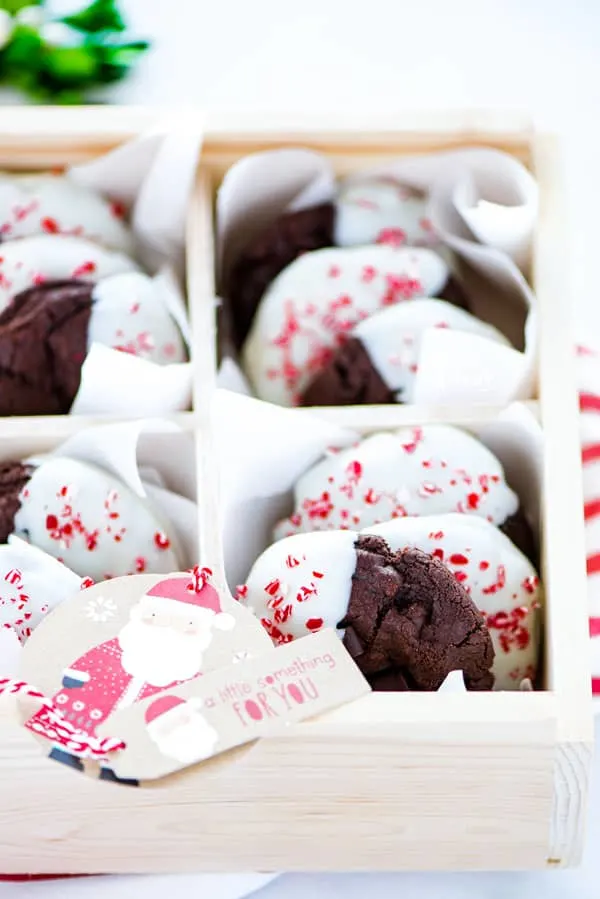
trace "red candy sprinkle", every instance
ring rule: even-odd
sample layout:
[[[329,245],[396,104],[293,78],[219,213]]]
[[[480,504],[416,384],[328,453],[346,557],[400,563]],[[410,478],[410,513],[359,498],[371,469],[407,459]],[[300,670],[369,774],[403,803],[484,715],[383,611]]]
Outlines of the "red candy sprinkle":
[[[536,576],[529,576],[522,582],[521,586],[528,594],[533,594],[539,585],[539,578]]]
[[[270,582],[265,586],[264,591],[271,596],[276,596],[280,589],[281,583],[278,578]]]
[[[117,201],[113,201],[110,205],[111,212],[114,217],[119,219],[123,219],[126,214],[126,209],[123,203]]]
[[[58,519],[54,514],[49,514],[46,518],[46,526],[47,530],[56,530],[58,527]]]
[[[156,532],[154,536],[154,543],[157,548],[163,550],[167,550],[170,546],[170,541],[168,537],[164,533],[160,532]]]
[[[376,277],[377,271],[373,266],[368,265],[363,268],[361,280],[365,283],[369,283]]]
[[[41,225],[44,231],[48,233],[58,233],[60,230],[59,226],[57,222],[54,218],[46,217],[41,220]]]
[[[289,603],[288,605],[281,607],[275,609],[274,616],[274,621],[279,624],[285,623],[292,615],[292,607]]]
[[[93,274],[97,269],[96,263],[90,260],[84,262],[73,271],[72,275],[73,279],[85,275]]]
[[[374,488],[369,488],[367,492],[364,496],[364,502],[368,505],[374,505],[378,503],[381,497],[375,493]]]
[[[309,631],[314,632],[322,628],[324,623],[323,618],[311,618],[306,621],[306,627]]]
[[[387,245],[394,247],[400,247],[405,244],[407,239],[406,232],[399,228],[387,228],[381,230],[377,236],[375,242],[376,244]]]
[[[450,556],[448,560],[450,564],[457,565],[465,565],[469,564],[469,559],[463,554],[459,553],[455,553]]]
[[[497,578],[496,582],[482,589],[482,593],[485,595],[495,594],[500,590],[504,588],[506,581],[506,571],[504,565],[497,565]]]

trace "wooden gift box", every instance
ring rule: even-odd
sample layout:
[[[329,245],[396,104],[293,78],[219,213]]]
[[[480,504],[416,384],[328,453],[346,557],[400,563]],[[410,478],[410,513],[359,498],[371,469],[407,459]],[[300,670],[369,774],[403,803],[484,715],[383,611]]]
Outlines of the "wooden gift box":
[[[565,270],[553,263],[566,242],[557,149],[553,140],[490,118],[446,117],[392,122],[380,130],[351,126],[344,133],[306,123],[300,130],[255,133],[214,126],[208,131],[191,207],[188,246],[188,288],[195,349],[195,411],[176,417],[184,429],[195,431],[203,551],[218,568],[222,551],[215,522],[220,518],[209,487],[215,482],[218,463],[212,447],[210,400],[215,373],[214,252],[212,217],[214,194],[225,171],[236,159],[255,150],[283,146],[309,146],[327,155],[340,175],[397,156],[464,146],[492,146],[513,154],[531,168],[540,184],[542,208],[534,247],[534,285],[540,306],[539,396],[531,404],[545,431],[545,451],[542,478],[542,575],[546,586],[544,691],[532,693],[450,694],[376,694],[189,771],[137,790],[94,781],[48,761],[28,733],[18,726],[13,704],[0,702],[0,869],[7,874],[248,870],[342,870],[525,869],[576,864],[582,849],[592,734],[587,643],[586,591],[576,395],[567,314],[569,304]],[[142,110],[121,109],[5,110],[0,138],[0,166],[12,168],[41,168],[92,158],[147,127],[157,117]],[[320,412],[364,432],[432,421],[448,421],[477,429],[499,410],[358,407]],[[69,433],[94,423],[84,419],[7,419],[0,424],[0,458],[52,447]]]

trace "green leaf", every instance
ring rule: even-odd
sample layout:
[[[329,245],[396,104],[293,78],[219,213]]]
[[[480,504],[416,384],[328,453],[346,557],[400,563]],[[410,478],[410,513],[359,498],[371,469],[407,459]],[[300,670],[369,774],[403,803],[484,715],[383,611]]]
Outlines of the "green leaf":
[[[43,66],[45,75],[50,79],[66,85],[84,82],[93,82],[98,71],[99,65],[94,55],[86,47],[61,47],[59,48],[46,48],[43,57]]]
[[[146,52],[150,45],[148,41],[133,41],[116,45],[104,44],[98,48],[98,54],[104,63],[109,65],[130,66],[136,62],[139,56]]]
[[[125,30],[125,23],[117,7],[115,0],[95,0],[89,6],[77,13],[65,17],[60,20],[81,31],[95,33],[104,31],[113,32],[121,32]]]
[[[22,9],[28,6],[41,6],[44,0],[0,0],[0,8],[8,12],[12,15],[14,15]]]
[[[18,25],[13,32],[10,43],[4,48],[2,53],[4,66],[10,68],[22,68],[26,70],[34,70],[39,68],[43,51],[43,42],[38,32],[30,26]]]

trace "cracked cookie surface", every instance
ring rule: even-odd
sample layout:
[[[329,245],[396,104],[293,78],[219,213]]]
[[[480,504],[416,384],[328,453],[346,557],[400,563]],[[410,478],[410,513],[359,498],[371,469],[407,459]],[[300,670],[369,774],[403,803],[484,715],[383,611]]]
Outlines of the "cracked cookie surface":
[[[494,677],[490,670],[494,660],[494,648],[484,620],[464,589],[442,563],[417,549],[408,548],[394,553],[381,537],[361,536],[356,543],[357,562],[347,611],[339,626],[345,628],[344,644],[363,672],[374,680],[374,687],[380,681],[379,689],[437,690],[450,671],[463,669],[466,687],[472,690],[488,690],[493,687]]]

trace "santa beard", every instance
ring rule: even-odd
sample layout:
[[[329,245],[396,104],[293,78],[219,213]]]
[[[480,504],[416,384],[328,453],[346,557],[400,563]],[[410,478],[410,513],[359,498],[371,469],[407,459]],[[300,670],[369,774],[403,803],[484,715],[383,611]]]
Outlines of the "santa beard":
[[[162,733],[159,729],[154,732],[150,732],[151,737],[162,754],[184,764],[191,764],[211,756],[218,739],[218,734],[205,720],[202,716],[196,714],[191,720],[166,733]]]
[[[177,681],[185,681],[199,674],[202,662],[202,652],[207,648],[211,641],[210,631],[200,634],[185,634],[171,627],[165,626],[149,625],[140,621],[130,621],[121,631],[118,638],[122,651],[121,665],[128,674],[153,686],[162,687]]]

